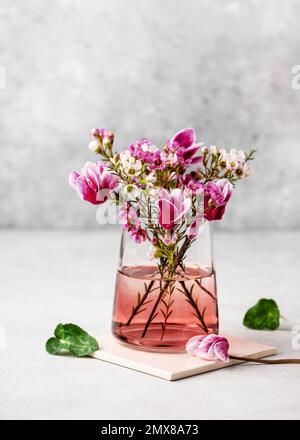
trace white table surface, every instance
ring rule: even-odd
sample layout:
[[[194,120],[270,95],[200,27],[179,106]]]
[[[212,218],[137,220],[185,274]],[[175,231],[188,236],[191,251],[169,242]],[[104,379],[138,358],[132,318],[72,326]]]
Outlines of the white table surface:
[[[0,419],[15,419],[163,419],[294,419],[300,417],[300,365],[269,366],[245,364],[173,382],[169,382],[90,358],[75,358],[71,356],[50,356],[45,352],[44,344],[58,322],[71,322],[79,324],[94,336],[109,332],[120,232],[108,229],[90,232],[74,231],[70,232],[0,231],[0,336],[6,333],[6,348],[0,349]],[[300,232],[250,232],[246,233],[220,233],[215,235],[216,262],[218,278],[221,332],[250,338],[277,346],[282,356],[300,357],[300,349],[292,345],[294,325],[300,325],[300,263]],[[243,313],[261,297],[271,297],[277,300],[285,319],[277,332],[252,331],[242,326]]]

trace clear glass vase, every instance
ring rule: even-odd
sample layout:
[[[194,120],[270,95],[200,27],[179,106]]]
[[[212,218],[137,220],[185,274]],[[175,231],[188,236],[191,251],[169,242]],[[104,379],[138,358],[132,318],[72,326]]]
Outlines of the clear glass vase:
[[[165,273],[161,274],[155,261],[149,259],[149,243],[136,244],[124,230],[120,249],[120,258],[116,281],[115,296],[113,312],[112,331],[114,336],[130,347],[149,351],[178,352],[184,351],[186,343],[193,336],[213,333],[217,335],[219,327],[216,278],[213,262],[211,224],[206,221],[201,225],[196,239],[189,248],[185,250],[184,258],[176,269],[176,274]]]

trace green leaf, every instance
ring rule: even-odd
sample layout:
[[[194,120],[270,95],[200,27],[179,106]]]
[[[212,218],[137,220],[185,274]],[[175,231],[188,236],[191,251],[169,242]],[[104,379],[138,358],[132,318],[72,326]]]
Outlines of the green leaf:
[[[272,299],[260,299],[255,306],[254,306],[247,311],[244,317],[243,323],[247,328],[262,330],[262,329],[275,330],[279,327],[280,323],[280,312],[277,303]]]
[[[70,324],[58,324],[54,332],[55,337],[50,338],[46,343],[46,349],[48,353],[53,354],[57,354],[63,351],[69,351],[73,354],[77,356],[85,356],[90,354],[99,349],[98,343],[96,339],[88,334],[85,330],[74,324],[68,323]]]
[[[58,339],[54,337],[52,337],[46,341],[46,349],[49,354],[53,354],[54,355],[59,353],[65,350],[68,350],[68,345],[64,344]]]

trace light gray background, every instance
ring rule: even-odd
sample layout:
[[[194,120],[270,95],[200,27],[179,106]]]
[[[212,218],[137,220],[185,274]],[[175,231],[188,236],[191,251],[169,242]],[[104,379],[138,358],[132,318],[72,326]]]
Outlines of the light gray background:
[[[299,150],[300,128],[300,90],[293,90],[291,68],[300,63],[300,2],[291,0],[248,1],[194,0],[100,0],[55,0],[50,2],[38,0],[0,0],[0,64],[6,68],[6,90],[0,90],[0,192],[1,204],[0,227],[72,228],[97,228],[93,207],[80,201],[67,183],[68,172],[74,168],[80,169],[84,161],[94,159],[86,147],[89,141],[89,130],[94,126],[111,128],[115,131],[118,148],[125,148],[134,138],[148,136],[159,145],[181,127],[192,126],[196,128],[199,141],[245,148],[252,146],[259,148],[253,176],[240,184],[221,227],[233,229],[264,228],[297,228],[300,220],[300,157]]]

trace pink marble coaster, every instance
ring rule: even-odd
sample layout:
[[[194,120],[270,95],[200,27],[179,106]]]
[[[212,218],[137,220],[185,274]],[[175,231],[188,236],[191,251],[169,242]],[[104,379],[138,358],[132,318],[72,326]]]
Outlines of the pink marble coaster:
[[[173,354],[148,352],[132,349],[120,344],[113,336],[107,335],[99,338],[99,346],[102,348],[91,355],[98,359],[155,376],[172,381],[191,376],[234,365],[241,363],[241,361],[231,360],[226,363],[219,361],[208,361],[190,356],[184,353],[180,354]],[[272,346],[245,339],[232,336],[226,336],[230,344],[230,354],[238,356],[248,356],[260,358],[276,354],[276,348]]]

